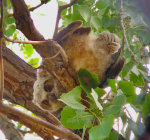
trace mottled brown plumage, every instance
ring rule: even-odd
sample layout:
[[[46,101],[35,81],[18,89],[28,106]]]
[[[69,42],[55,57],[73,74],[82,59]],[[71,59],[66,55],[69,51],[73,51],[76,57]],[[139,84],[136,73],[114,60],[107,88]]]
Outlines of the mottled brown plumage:
[[[103,87],[107,85],[107,78],[114,78],[118,75],[122,68],[124,64],[124,58],[123,58],[118,61],[117,60],[120,54],[121,49],[120,48],[120,42],[118,36],[107,31],[105,31],[100,34],[96,36],[91,33],[91,28],[89,27],[80,27],[82,23],[81,21],[76,21],[70,24],[65,28],[60,31],[56,38],[55,38],[64,49],[69,59],[71,65],[76,72],[77,72],[82,68],[86,69],[91,72],[98,74],[100,83],[100,87]]]
[[[116,35],[111,33],[107,31],[105,31],[98,35],[93,35],[91,32],[91,28],[89,27],[80,27],[82,23],[81,21],[75,21],[64,28],[55,36],[54,40],[58,42],[63,48],[67,56],[68,56],[69,64],[67,69],[69,73],[73,78],[73,79],[77,79],[77,73],[82,67],[82,69],[86,69],[89,71],[98,75],[100,84],[101,85],[98,86],[103,87],[107,86],[107,79],[110,78],[116,78],[116,77],[122,69],[122,68],[124,64],[124,58],[118,59],[121,50],[120,48],[119,39]],[[43,108],[52,111],[56,111],[60,108],[62,108],[64,104],[58,100],[60,96],[63,93],[56,87],[60,87],[58,85],[57,78],[54,77],[57,75],[53,75],[49,73],[46,69],[42,68],[40,68],[37,72],[37,79],[34,85],[34,95],[33,102],[39,105]]]

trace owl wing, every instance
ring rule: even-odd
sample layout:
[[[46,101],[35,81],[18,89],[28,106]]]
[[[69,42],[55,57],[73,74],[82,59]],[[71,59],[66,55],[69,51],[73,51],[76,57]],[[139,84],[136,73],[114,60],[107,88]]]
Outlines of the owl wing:
[[[82,21],[76,21],[71,23],[66,27],[65,27],[58,32],[58,33],[53,39],[59,43],[60,42],[69,36],[77,29],[82,25]]]
[[[118,76],[121,71],[123,67],[125,62],[125,58],[123,57],[119,59],[120,54],[121,52],[121,48],[117,51],[119,52],[117,52],[111,56],[112,60],[112,62],[109,68],[106,69],[108,70],[106,70],[103,78],[99,86],[100,88],[104,88],[104,87],[108,86],[107,78],[108,79],[114,79]]]

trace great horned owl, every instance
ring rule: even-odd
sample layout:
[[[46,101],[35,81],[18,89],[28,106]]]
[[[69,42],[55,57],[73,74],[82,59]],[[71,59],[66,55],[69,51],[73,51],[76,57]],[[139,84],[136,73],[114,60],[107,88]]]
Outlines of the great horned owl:
[[[119,74],[123,67],[125,59],[123,58],[117,61],[118,58],[120,54],[121,49],[120,46],[120,40],[117,35],[106,31],[103,32],[98,35],[93,35],[91,32],[91,28],[89,27],[80,27],[82,23],[81,21],[75,21],[68,25],[66,28],[62,29],[54,39],[62,46],[66,53],[69,59],[69,61],[75,71],[79,71],[79,69],[83,68],[93,73],[95,73],[99,76],[100,86],[101,87],[105,87],[107,84],[107,78],[114,78]],[[67,34],[63,34],[66,33],[67,31]]]
[[[82,69],[86,69],[90,72],[98,74],[99,79],[100,83],[100,87],[103,87],[107,85],[107,78],[114,78],[118,75],[122,68],[124,64],[124,58],[123,58],[118,61],[117,60],[120,54],[120,46],[119,39],[116,35],[111,33],[107,31],[105,31],[98,35],[93,35],[91,32],[91,28],[89,27],[80,27],[82,23],[81,21],[76,21],[63,28],[54,38],[54,40],[58,42],[62,47],[65,51],[67,55],[69,60],[70,66],[76,73],[82,68]],[[42,107],[49,110],[54,111],[55,111],[60,108],[63,107],[62,103],[57,100],[61,94],[58,90],[56,83],[57,83],[52,76],[46,70],[42,69],[40,69],[37,75],[37,79],[34,85],[34,97],[33,101],[38,104]],[[45,88],[47,87],[53,87],[51,88]]]

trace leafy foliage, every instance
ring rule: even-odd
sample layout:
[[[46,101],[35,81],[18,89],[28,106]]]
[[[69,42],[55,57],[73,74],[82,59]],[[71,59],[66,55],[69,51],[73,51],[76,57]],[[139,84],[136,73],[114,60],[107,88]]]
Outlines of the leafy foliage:
[[[150,59],[150,31],[149,22],[145,20],[147,15],[143,15],[138,8],[135,1],[129,2],[125,0],[123,4],[124,7],[123,12],[123,20],[126,32],[127,39],[129,46],[128,48],[126,42],[124,48],[124,49],[120,55],[126,57],[126,62],[124,67],[122,71],[119,76],[119,79],[108,79],[108,83],[111,91],[106,91],[98,87],[99,83],[97,75],[89,72],[87,70],[81,69],[78,74],[79,86],[75,87],[72,91],[65,93],[60,97],[60,101],[66,104],[61,113],[61,121],[63,125],[71,129],[83,129],[83,134],[86,128],[90,138],[90,140],[118,140],[118,133],[111,128],[115,129],[113,124],[115,119],[121,118],[123,125],[120,132],[127,139],[131,139],[127,137],[128,131],[123,129],[124,127],[128,126],[129,129],[133,131],[135,135],[138,135],[137,131],[144,132],[145,126],[143,122],[150,113],[150,74],[149,70],[150,64],[149,65]],[[66,9],[62,11],[61,15],[62,25],[60,29],[73,21],[78,20],[82,20],[84,26],[89,26],[92,28],[93,34],[98,34],[105,30],[115,33],[119,36],[122,41],[123,37],[123,33],[120,22],[120,4],[118,0],[78,0],[73,6]],[[11,9],[11,5],[10,0],[7,0],[7,6],[4,13],[4,23],[3,27],[4,34],[15,39],[18,39],[18,32],[16,31],[15,20],[13,16],[9,16]],[[38,67],[39,58],[30,58],[34,52],[34,48],[30,45],[24,45],[20,47],[26,59],[30,59],[28,63],[34,67]],[[133,110],[137,113],[139,118],[137,121],[133,120],[135,114],[130,111]],[[59,6],[66,4],[60,0],[57,0]],[[109,93],[114,93],[114,98],[110,98]],[[45,3],[51,0],[41,0],[41,3]],[[126,108],[127,103],[131,108]]]
[[[136,11],[131,10],[131,5],[134,7],[136,3],[132,2],[130,6],[125,0],[123,6],[126,8],[123,14],[123,19],[124,25],[126,29],[126,34],[130,49],[129,51],[126,43],[125,46],[124,51],[121,55],[125,56],[126,62],[124,67],[120,75],[120,80],[108,79],[108,83],[111,88],[110,92],[114,93],[115,98],[105,99],[106,92],[102,89],[98,88],[97,77],[93,74],[91,74],[85,70],[80,70],[78,75],[78,79],[80,83],[80,87],[86,95],[86,99],[84,99],[88,106],[85,105],[85,109],[81,111],[88,113],[93,117],[92,119],[93,125],[89,127],[89,132],[90,140],[111,139],[118,140],[118,134],[114,131],[111,130],[113,126],[113,122],[114,118],[121,117],[123,124],[123,128],[127,123],[130,129],[136,134],[137,129],[132,128],[130,123],[132,118],[129,117],[133,115],[130,111],[132,108],[136,113],[142,114],[141,119],[145,119],[150,112],[149,99],[149,89],[150,78],[147,67],[149,66],[149,60],[150,56],[149,49],[149,33],[150,28],[146,24],[142,17],[138,17]],[[121,25],[120,22],[120,3],[116,0],[100,0],[96,1],[88,0],[84,1],[80,0],[70,8],[68,8],[62,15],[63,24],[62,27],[75,20],[82,20],[84,26],[91,26],[95,34],[98,34],[104,30],[108,30],[117,34],[121,39],[123,38]],[[136,122],[132,120],[132,124],[136,124],[136,125],[140,130],[143,134],[144,128],[144,124],[140,122]],[[130,116],[126,115],[125,114],[126,110],[124,106],[129,103],[132,107],[128,111],[128,113],[131,113]],[[75,129],[72,126],[76,124],[70,124],[69,128]],[[96,119],[98,121],[96,127],[94,123]],[[122,132],[126,135],[127,131],[122,130]],[[102,110],[98,108],[101,104]],[[84,102],[80,100],[79,104]],[[66,104],[71,108],[71,103],[70,105]],[[138,60],[135,60],[135,55]],[[81,126],[84,128],[84,125]]]

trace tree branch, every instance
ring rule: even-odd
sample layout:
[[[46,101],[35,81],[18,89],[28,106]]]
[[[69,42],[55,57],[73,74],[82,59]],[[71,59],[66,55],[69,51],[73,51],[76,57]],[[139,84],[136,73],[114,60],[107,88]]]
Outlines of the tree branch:
[[[47,43],[48,40],[40,41],[29,41],[15,40],[11,39],[4,35],[3,36],[3,37],[6,41],[14,43],[19,43],[26,44],[39,45],[45,45],[43,44]]]
[[[46,0],[44,1],[46,2],[43,2],[34,7],[29,8],[28,10],[32,12],[33,11],[45,4],[46,4],[50,1]],[[6,15],[9,17],[13,16],[13,14],[8,14],[10,15]]]
[[[0,103],[2,101],[4,88],[4,71],[3,64],[2,49],[2,43],[3,29],[3,2],[4,1],[0,0],[0,7],[1,13],[0,28]]]
[[[56,22],[55,27],[53,38],[55,38],[58,32],[58,28],[60,19],[61,15],[60,17],[62,11],[65,9],[70,7],[78,1],[79,0],[72,0],[70,3],[59,7],[57,14]]]
[[[45,2],[42,2],[36,6],[28,9],[30,10],[28,11],[33,11],[38,8],[42,6],[43,4],[47,4],[49,1],[50,0],[45,0]]]
[[[49,138],[49,134],[51,137],[51,134],[55,135],[55,136],[63,138],[67,140],[81,140],[81,138],[77,135],[76,135],[68,129],[62,126],[60,126],[58,127],[50,123],[45,121],[38,118],[35,118],[24,113],[16,109],[14,109],[14,108],[4,104],[3,103],[0,107],[0,112],[4,114],[9,118],[19,122],[22,124],[26,125],[28,127],[42,137],[42,138],[47,139]],[[37,126],[38,124],[38,128]]]
[[[40,7],[45,3],[40,3],[40,4],[34,7],[30,8],[29,7],[29,11],[33,11],[38,8]]]
[[[30,13],[27,6],[24,1],[25,0],[11,0],[11,1],[13,8],[13,15],[16,21],[16,28],[20,30],[28,39],[28,40],[37,41],[42,41],[46,40],[44,38],[35,27],[33,23],[33,20],[31,18]],[[42,47],[37,45],[34,46],[35,49],[43,58],[46,57],[54,56],[53,55],[50,51],[49,45],[47,44],[43,45]]]
[[[10,102],[18,104],[26,108],[34,113],[38,116],[42,117],[43,118],[49,122],[56,125],[60,125],[61,124],[60,122],[54,115],[47,111],[42,109],[39,107],[33,104],[32,100],[33,86],[34,82],[36,79],[36,72],[34,68],[33,68],[16,55],[10,50],[6,47],[4,45],[3,50],[4,65],[5,79],[5,83],[4,98],[10,101]]]
[[[134,60],[135,60],[136,63],[138,63],[138,60],[136,56],[132,50],[131,49],[128,42],[126,35],[126,33],[123,20],[122,15],[123,17],[123,0],[120,0],[120,20],[121,26],[123,33],[122,47],[123,52],[124,54],[124,45],[126,42],[127,46],[127,47],[129,51],[132,55]]]
[[[8,140],[23,140],[23,136],[15,127],[7,117],[0,113],[0,127],[3,132]]]
[[[11,0],[14,12],[14,16],[16,20],[16,27],[30,40],[38,41],[45,40],[41,34],[37,31],[30,16],[29,10],[28,9],[24,1],[25,0]],[[72,76],[72,72],[70,75],[68,68],[69,69],[65,64],[63,60],[64,59],[66,62],[67,63],[65,54],[61,54],[64,58],[62,60],[62,57],[59,55],[54,59],[48,62],[46,66],[45,65],[45,69],[51,73],[56,79],[58,84],[56,85],[60,85],[62,86],[58,88],[58,91],[61,93],[56,94],[58,95],[62,94],[62,92],[66,92],[70,90],[75,87],[75,81]],[[56,44],[57,43],[52,40],[49,40],[45,45],[39,46],[34,46],[35,50],[43,57],[41,58],[48,58],[53,56],[58,53],[57,47],[61,48],[60,46]],[[53,74],[55,72],[57,76],[56,78]],[[54,67],[49,67],[52,66]],[[61,51],[59,52],[61,53]],[[63,53],[63,50],[62,51]]]
[[[48,59],[53,59],[59,55],[59,52],[61,54],[63,59],[66,65],[67,63],[68,65],[68,58],[64,50],[63,49],[57,42],[53,41],[50,39],[43,41],[29,41],[15,40],[11,39],[4,35],[3,34],[4,39],[10,42],[15,43],[21,43],[26,44],[39,45],[37,46],[43,45],[49,42],[54,44],[54,48],[55,46],[59,51],[57,54],[51,57],[45,58]]]

